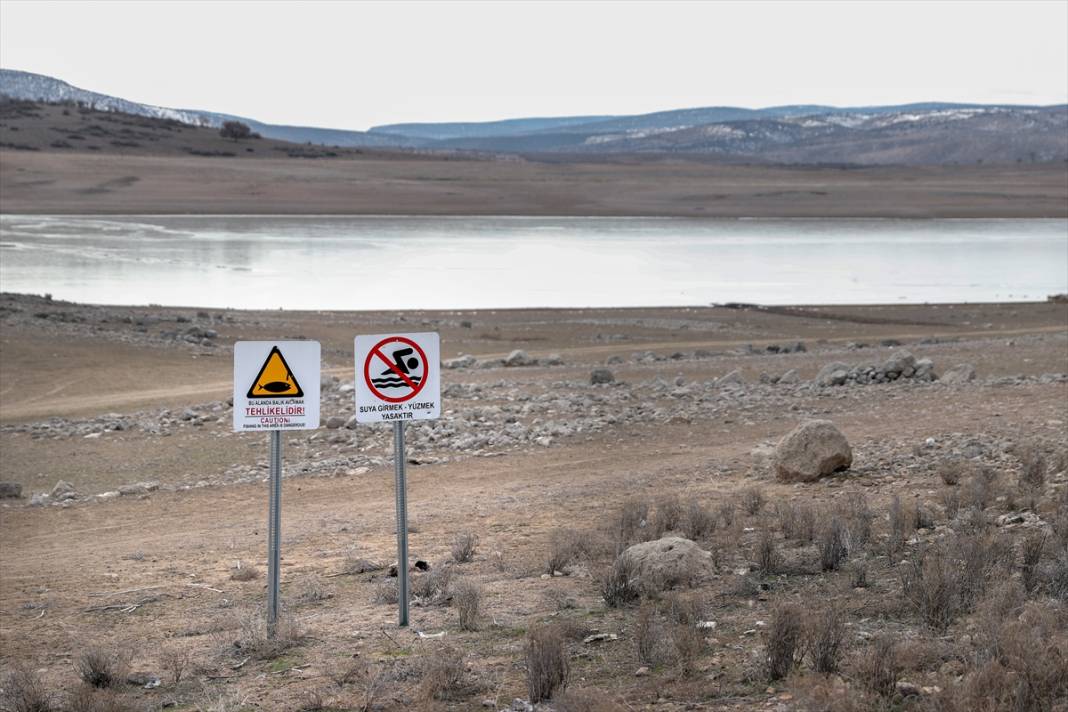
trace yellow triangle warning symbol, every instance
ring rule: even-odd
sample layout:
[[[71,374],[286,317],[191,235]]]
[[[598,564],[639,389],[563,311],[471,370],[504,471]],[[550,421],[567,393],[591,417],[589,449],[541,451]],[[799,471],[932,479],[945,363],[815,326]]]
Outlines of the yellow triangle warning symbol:
[[[248,391],[247,398],[303,397],[304,393],[278,347],[273,346],[268,356]]]

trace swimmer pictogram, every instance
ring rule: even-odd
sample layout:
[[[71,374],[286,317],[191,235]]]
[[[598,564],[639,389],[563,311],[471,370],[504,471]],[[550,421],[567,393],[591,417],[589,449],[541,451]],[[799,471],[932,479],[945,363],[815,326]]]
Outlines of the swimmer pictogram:
[[[371,348],[365,360],[363,373],[366,384],[375,396],[390,403],[401,403],[409,400],[418,394],[426,383],[427,358],[421,347],[414,341],[401,336],[391,336],[380,341]]]

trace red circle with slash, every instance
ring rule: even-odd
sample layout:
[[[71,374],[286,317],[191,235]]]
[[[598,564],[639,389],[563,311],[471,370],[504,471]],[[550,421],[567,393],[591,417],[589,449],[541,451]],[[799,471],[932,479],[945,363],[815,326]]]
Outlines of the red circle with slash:
[[[363,371],[366,384],[373,395],[382,400],[392,403],[403,403],[413,398],[423,389],[429,374],[429,364],[425,354],[421,348],[415,341],[399,336],[392,336],[382,340],[372,347],[366,358]],[[423,368],[423,376],[417,383],[404,373],[382,353],[381,349],[385,344],[399,342],[412,347],[422,360]],[[410,393],[399,397],[387,396],[373,384],[370,372],[371,363],[376,357],[381,360],[396,377],[412,389]]]

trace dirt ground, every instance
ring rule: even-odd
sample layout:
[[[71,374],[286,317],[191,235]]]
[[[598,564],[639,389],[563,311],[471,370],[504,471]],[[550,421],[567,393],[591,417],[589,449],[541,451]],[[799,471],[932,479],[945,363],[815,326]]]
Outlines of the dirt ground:
[[[967,638],[963,622],[945,634],[928,632],[902,601],[895,559],[867,552],[869,584],[854,588],[847,571],[809,571],[812,546],[780,542],[786,563],[778,572],[752,573],[759,534],[777,526],[776,505],[834,507],[861,493],[876,513],[876,539],[894,496],[940,513],[946,487],[936,474],[946,459],[973,459],[997,471],[991,517],[1013,512],[1022,444],[1043,448],[1055,464],[1067,438],[1068,305],[1051,303],[839,307],[547,310],[406,313],[254,312],[68,305],[4,294],[0,338],[0,480],[21,483],[24,498],[0,500],[0,669],[29,665],[59,695],[78,688],[74,664],[93,645],[121,652],[128,668],[163,678],[153,690],[125,684],[118,694],[136,709],[438,709],[504,709],[527,694],[523,649],[526,632],[544,623],[567,622],[573,701],[541,709],[806,709],[816,674],[806,670],[772,683],[751,672],[775,604],[832,600],[848,615],[848,659],[883,632],[933,651]],[[563,366],[445,370],[443,380],[466,395],[442,402],[446,421],[461,411],[570,395],[597,397],[589,372],[611,360],[618,391],[651,401],[648,415],[553,437],[550,443],[449,452],[427,444],[409,449],[411,554],[442,571],[456,536],[469,531],[479,538],[473,562],[452,564],[453,580],[477,581],[483,590],[478,630],[461,630],[446,596],[416,601],[409,630],[396,628],[396,606],[376,601],[389,580],[383,571],[348,573],[359,558],[385,564],[395,561],[393,471],[383,426],[286,434],[282,553],[283,618],[301,629],[294,647],[260,656],[250,629],[265,600],[267,486],[261,480],[229,484],[220,473],[265,463],[266,437],[231,434],[227,409],[233,340],[300,336],[321,340],[326,372],[351,382],[354,334],[439,330],[445,359],[467,352],[485,361],[521,348],[535,358],[559,354]],[[678,594],[700,600],[704,616],[716,622],[690,668],[666,661],[637,676],[635,610],[605,606],[598,580],[605,562],[592,544],[557,576],[544,563],[564,535],[600,542],[625,502],[644,501],[660,512],[667,496],[713,508],[738,507],[737,517],[698,541],[721,559],[713,576]],[[812,416],[835,421],[855,448],[851,470],[807,485],[777,483],[760,454],[801,421]],[[959,385],[896,383],[819,389],[806,385],[825,363],[884,358],[900,346],[934,361],[938,373],[964,361],[975,365],[977,380]],[[189,408],[217,415],[156,434],[142,428],[81,434],[79,422]],[[137,321],[151,313],[152,324],[210,319],[212,345],[163,341]],[[716,378],[738,369],[745,385],[707,411],[669,390],[693,385],[714,400]],[[945,672],[949,655],[913,663],[904,675],[919,684],[949,688],[972,678]],[[1068,490],[1068,474],[1053,464],[1032,512],[1049,521]],[[454,652],[461,654],[460,683],[444,694],[429,681],[427,670]],[[357,454],[380,458],[370,466],[302,476],[318,460]],[[62,478],[82,496],[67,505],[29,506],[29,494],[47,492]],[[142,480],[159,483],[155,491],[101,500],[98,495]],[[777,389],[760,376],[797,370],[803,386]],[[918,532],[906,548],[943,535],[945,526]],[[767,345],[804,342],[804,352],[769,353]],[[749,514],[744,503],[756,487],[767,502]],[[341,668],[368,665],[354,681],[339,681]],[[170,673],[178,658],[190,661],[180,682]],[[236,564],[259,573],[249,581],[235,580]],[[585,642],[595,632],[619,637]],[[855,683],[848,670],[834,681]]]

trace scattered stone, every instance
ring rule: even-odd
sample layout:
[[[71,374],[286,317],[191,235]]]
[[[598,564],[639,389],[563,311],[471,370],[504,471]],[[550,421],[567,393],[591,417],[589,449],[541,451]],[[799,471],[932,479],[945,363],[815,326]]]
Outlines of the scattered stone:
[[[354,414],[346,420],[344,425],[345,429],[351,430],[355,430],[358,425],[357,416]]]
[[[36,507],[40,507],[45,505],[49,503],[50,499],[48,494],[38,494],[40,493],[31,495],[30,506]]]
[[[840,362],[832,362],[821,368],[814,380],[816,384],[823,387],[844,385],[848,376],[850,369],[850,365]]]
[[[60,479],[52,489],[50,493],[50,498],[56,501],[64,501],[77,498],[77,492],[72,484]]]
[[[613,374],[608,368],[598,368],[591,371],[590,380],[591,385],[596,385],[613,383],[615,379]]]
[[[121,496],[119,491],[110,491],[99,494],[96,496],[99,501],[105,501],[119,498]]]
[[[785,436],[776,446],[773,458],[777,479],[782,482],[810,482],[839,470],[847,469],[851,466],[853,457],[851,448],[846,438],[830,420],[811,420],[803,423]]]
[[[542,365],[549,366],[557,366],[564,365],[564,360],[560,354],[553,353],[548,355],[541,362]]]
[[[524,366],[535,365],[536,361],[530,358],[525,351],[517,349],[511,352],[504,360],[504,366],[509,367],[520,367]]]
[[[143,483],[134,483],[136,484],[123,485],[118,488],[119,496],[134,496],[147,494],[148,490]]]
[[[955,385],[967,383],[975,379],[976,375],[975,368],[971,364],[965,363],[953,367],[945,372],[938,381],[944,384]]]
[[[9,498],[21,498],[22,488],[22,484],[11,482],[0,482],[0,499]]]
[[[895,685],[896,692],[903,697],[917,696],[921,694],[921,686],[915,683],[905,680],[898,680]]]
[[[609,642],[618,640],[618,635],[611,633],[596,633],[585,637],[583,640],[583,644],[591,644],[601,642]]]
[[[637,574],[638,579],[643,585],[656,590],[676,585],[691,585],[707,571],[711,558],[711,553],[703,550],[693,541],[680,537],[665,537],[660,539],[636,544],[625,550],[621,555],[624,560]]]
[[[745,384],[744,378],[739,370],[735,369],[717,379],[715,383],[717,387],[734,386],[741,386]]]
[[[473,356],[468,354],[464,354],[458,357],[446,360],[442,362],[442,367],[446,369],[462,369],[474,367],[477,363],[477,359]]]
[[[635,677],[642,677],[650,675],[650,668],[646,666],[641,666],[634,673]]]
[[[795,369],[790,369],[779,377],[776,383],[784,385],[793,385],[799,383],[800,379],[799,375]]]
[[[326,421],[325,425],[327,429],[338,429],[344,427],[346,424],[346,420],[344,417],[335,415],[336,416],[330,416]]]

